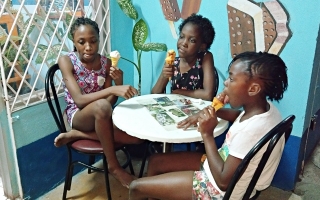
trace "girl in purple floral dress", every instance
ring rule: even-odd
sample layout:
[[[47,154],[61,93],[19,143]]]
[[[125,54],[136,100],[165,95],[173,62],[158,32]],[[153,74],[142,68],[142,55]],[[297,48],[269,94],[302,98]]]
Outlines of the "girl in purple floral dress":
[[[74,51],[59,58],[58,62],[63,78],[65,92],[66,108],[66,112],[69,124],[72,129],[68,132],[59,134],[54,141],[55,146],[59,147],[77,139],[88,139],[100,141],[105,155],[108,161],[108,170],[123,186],[128,187],[131,181],[136,178],[122,168],[116,157],[115,148],[115,143],[119,144],[140,143],[140,139],[128,135],[113,126],[112,118],[113,106],[117,100],[118,95],[126,99],[130,98],[137,94],[137,90],[129,85],[123,85],[123,72],[115,66],[111,66],[111,61],[98,53],[99,47],[99,28],[97,23],[88,18],[81,17],[75,20],[70,30],[73,39]],[[111,84],[113,80],[115,85]]]

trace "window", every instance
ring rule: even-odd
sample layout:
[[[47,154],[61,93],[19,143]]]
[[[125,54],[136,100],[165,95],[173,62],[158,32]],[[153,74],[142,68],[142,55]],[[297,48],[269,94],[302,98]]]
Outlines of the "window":
[[[1,72],[1,81],[5,98],[9,104],[11,112],[41,102],[45,100],[44,87],[44,80],[48,68],[57,62],[59,56],[73,50],[73,44],[68,32],[73,20],[80,16],[88,17],[96,21],[100,26],[101,33],[100,44],[100,53],[105,56],[110,49],[109,14],[109,1],[95,1],[71,0],[66,1],[62,0],[37,0],[35,5],[21,5],[20,0],[15,0],[12,5],[10,2],[6,5],[0,5],[5,9],[0,10],[0,45],[1,57],[0,62]],[[61,77],[57,77],[57,88],[61,90]]]

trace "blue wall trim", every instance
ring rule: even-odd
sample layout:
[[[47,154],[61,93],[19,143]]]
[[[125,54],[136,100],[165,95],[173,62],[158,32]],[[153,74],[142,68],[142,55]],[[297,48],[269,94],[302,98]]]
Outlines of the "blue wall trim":
[[[299,161],[299,153],[301,141],[301,137],[293,136],[291,135],[288,140],[285,146],[282,157],[275,175],[273,180],[271,184],[272,186],[285,190],[293,190],[295,186],[295,184],[298,178],[299,172],[301,167],[298,161]]]
[[[24,195],[24,199],[35,199],[50,191],[56,187],[60,184],[64,182],[64,179],[67,167],[67,162],[68,160],[66,147],[56,148],[53,144],[54,139],[59,132],[55,132],[48,136],[20,148],[17,151],[21,181],[22,186]],[[80,166],[76,166],[74,170],[74,174],[75,174],[83,170],[84,168]],[[78,154],[75,154],[74,158],[84,161],[85,156],[82,156]],[[61,197],[57,197],[57,199],[63,198],[61,193]]]

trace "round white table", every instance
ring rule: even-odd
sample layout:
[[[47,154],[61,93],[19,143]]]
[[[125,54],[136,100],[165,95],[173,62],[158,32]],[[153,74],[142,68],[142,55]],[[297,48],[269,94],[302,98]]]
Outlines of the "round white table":
[[[191,100],[192,106],[196,107],[201,110],[203,108],[212,103],[209,101],[204,101],[184,96],[172,94],[150,94],[135,97],[124,101],[115,107],[114,111],[112,116],[114,124],[120,129],[124,131],[128,134],[139,138],[144,139],[151,141],[161,142],[168,143],[187,143],[199,141],[203,141],[201,135],[196,128],[189,128],[186,130],[175,128],[177,124],[172,124],[168,126],[164,126],[159,123],[147,108],[144,104],[149,104],[145,102],[158,102],[154,98],[158,99],[163,97],[167,97],[171,100],[182,99],[186,99]],[[228,121],[218,118],[219,122],[217,126],[214,130],[214,136],[216,137],[223,133],[228,127]],[[177,118],[180,121],[188,116],[186,116]],[[166,108],[170,108],[175,107],[175,104]],[[172,115],[172,118],[177,117]],[[169,112],[168,114],[173,114]]]

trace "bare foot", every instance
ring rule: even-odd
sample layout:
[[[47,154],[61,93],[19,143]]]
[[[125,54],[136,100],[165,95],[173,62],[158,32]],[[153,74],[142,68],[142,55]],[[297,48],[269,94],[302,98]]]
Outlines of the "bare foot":
[[[138,178],[136,178],[136,177],[130,174],[122,168],[120,168],[122,167],[118,168],[112,171],[109,171],[110,174],[116,179],[125,187],[129,189],[129,186],[132,181]]]
[[[75,137],[74,139],[72,132],[77,131],[75,130],[71,130],[70,132],[62,133],[59,134],[54,140],[54,144],[56,147],[60,147],[76,139]]]

